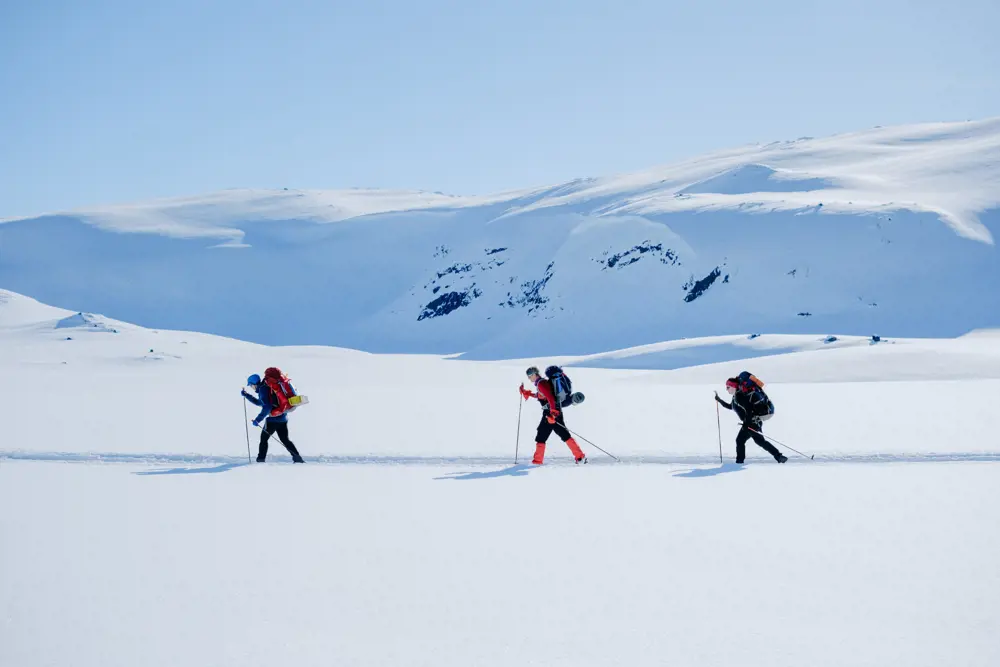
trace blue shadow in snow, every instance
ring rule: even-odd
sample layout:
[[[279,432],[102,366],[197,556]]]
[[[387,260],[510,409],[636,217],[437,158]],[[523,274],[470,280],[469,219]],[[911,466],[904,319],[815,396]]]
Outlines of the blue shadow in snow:
[[[248,463],[239,462],[227,463],[211,467],[183,467],[160,470],[134,472],[134,474],[142,476],[165,475],[190,474],[213,473],[218,473],[225,472],[234,468],[249,465]]]
[[[745,465],[733,463],[726,463],[714,468],[698,468],[674,474],[673,477],[690,478],[695,478],[710,477],[731,472],[736,472],[744,469]]]
[[[517,464],[504,469],[484,472],[450,473],[444,476],[433,478],[436,480],[472,480],[505,477],[527,476],[533,466],[526,464]]]

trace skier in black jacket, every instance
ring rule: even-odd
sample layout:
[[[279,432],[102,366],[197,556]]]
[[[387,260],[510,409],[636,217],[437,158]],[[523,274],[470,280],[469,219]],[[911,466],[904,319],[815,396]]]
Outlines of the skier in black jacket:
[[[745,459],[745,443],[749,438],[774,457],[777,462],[782,463],[787,462],[787,457],[765,439],[762,433],[763,427],[762,422],[774,414],[774,406],[761,388],[748,381],[742,383],[736,378],[729,378],[726,382],[727,391],[732,397],[732,403],[724,402],[716,393],[715,400],[722,406],[735,412],[742,422],[742,426],[736,438],[737,455],[736,464],[743,464]]]

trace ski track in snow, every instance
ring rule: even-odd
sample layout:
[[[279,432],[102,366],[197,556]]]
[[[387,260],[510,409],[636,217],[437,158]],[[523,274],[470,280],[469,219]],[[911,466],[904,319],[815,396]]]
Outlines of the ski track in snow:
[[[245,457],[187,454],[99,452],[79,453],[53,452],[0,451],[0,460],[91,464],[95,463],[153,465],[178,463],[192,465],[222,465],[235,466],[248,464]],[[481,456],[407,456],[322,455],[303,457],[307,463],[323,465],[438,466],[468,466],[485,467],[514,465],[511,457]],[[840,463],[863,464],[894,463],[1000,462],[1000,451],[994,452],[906,453],[880,454],[817,454],[813,461],[789,452],[789,463]],[[590,456],[588,465],[663,465],[670,466],[719,464],[718,456],[665,455],[661,456],[620,456],[620,464],[606,455]],[[541,468],[570,466],[575,465],[570,458],[548,461]],[[748,462],[772,463],[770,457],[748,456]],[[283,456],[269,462],[265,465],[282,464],[291,465],[291,461]],[[529,466],[530,453],[516,465]],[[730,459],[723,465],[735,465]]]

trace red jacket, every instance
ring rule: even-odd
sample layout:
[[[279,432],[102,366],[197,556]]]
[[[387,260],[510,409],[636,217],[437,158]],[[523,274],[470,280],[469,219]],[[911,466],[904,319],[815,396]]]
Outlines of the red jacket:
[[[543,410],[549,410],[554,407],[557,412],[560,409],[556,400],[554,391],[550,381],[544,378],[540,378],[535,384],[538,393],[534,396],[541,402]]]

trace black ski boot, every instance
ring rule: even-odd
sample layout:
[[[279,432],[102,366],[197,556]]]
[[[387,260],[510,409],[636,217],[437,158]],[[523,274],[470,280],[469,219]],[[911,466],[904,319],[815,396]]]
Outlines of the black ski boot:
[[[295,445],[289,442],[285,444],[286,448],[288,449],[289,453],[292,457],[293,463],[304,463],[304,461],[300,455]]]
[[[784,463],[788,460],[786,456],[780,453],[775,457],[775,460],[779,463]]]

